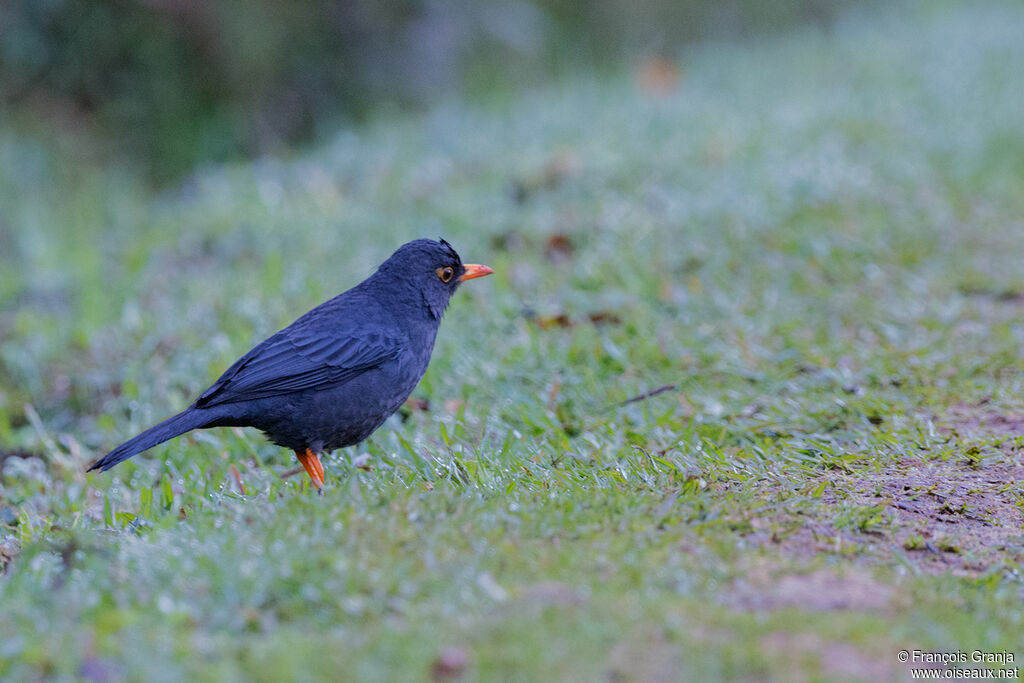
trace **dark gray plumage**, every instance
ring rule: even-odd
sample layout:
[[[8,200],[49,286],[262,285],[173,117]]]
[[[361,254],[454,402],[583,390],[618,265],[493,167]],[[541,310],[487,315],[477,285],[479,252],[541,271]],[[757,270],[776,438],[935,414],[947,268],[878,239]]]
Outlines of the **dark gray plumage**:
[[[194,429],[222,426],[253,426],[263,431],[275,443],[294,450],[316,484],[322,486],[323,472],[318,453],[362,442],[402,405],[422,377],[428,365],[442,315],[461,281],[493,273],[489,267],[463,263],[448,242],[420,239],[403,245],[366,280],[305,314],[289,326],[268,338],[238,360],[186,410],[151,428],[109,452],[88,469],[106,470],[157,444]]]

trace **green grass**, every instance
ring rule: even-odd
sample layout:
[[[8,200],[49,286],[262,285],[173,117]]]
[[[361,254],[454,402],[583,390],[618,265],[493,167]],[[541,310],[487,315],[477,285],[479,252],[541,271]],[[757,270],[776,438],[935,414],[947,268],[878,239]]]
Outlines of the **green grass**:
[[[1017,5],[920,4],[872,17],[851,16],[832,33],[805,32],[751,45],[707,45],[682,57],[682,81],[667,95],[647,94],[630,79],[573,83],[524,95],[502,110],[451,104],[420,118],[380,122],[299,159],[203,169],[176,191],[154,197],[125,170],[94,168],[71,147],[0,132],[0,565],[0,678],[195,680],[423,679],[442,675],[441,652],[456,647],[468,680],[613,680],[904,679],[897,651],[1011,650],[1021,660],[1024,446],[1024,277],[1021,273],[1024,159],[1024,11]],[[89,460],[187,403],[250,345],[361,278],[408,238],[438,235],[448,238],[467,261],[492,264],[497,274],[462,287],[446,317],[430,369],[414,395],[428,404],[403,411],[362,446],[327,457],[328,487],[319,497],[300,476],[281,479],[295,459],[251,432],[221,429],[171,441],[103,475],[83,474]],[[624,406],[622,401],[667,384],[674,388]],[[368,453],[368,471],[350,464]]]

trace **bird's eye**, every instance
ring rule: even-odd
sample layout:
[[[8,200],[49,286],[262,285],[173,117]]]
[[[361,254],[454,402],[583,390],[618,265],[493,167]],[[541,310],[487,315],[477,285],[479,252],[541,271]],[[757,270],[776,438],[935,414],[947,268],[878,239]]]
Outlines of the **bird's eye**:
[[[443,267],[438,269],[437,269],[436,273],[441,280],[445,283],[450,282],[454,274],[454,271],[452,267]]]

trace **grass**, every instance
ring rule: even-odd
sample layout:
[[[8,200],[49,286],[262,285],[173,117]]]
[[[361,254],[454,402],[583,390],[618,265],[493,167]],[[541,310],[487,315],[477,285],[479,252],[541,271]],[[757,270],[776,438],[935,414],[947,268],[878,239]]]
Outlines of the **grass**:
[[[578,82],[524,95],[503,110],[449,104],[421,118],[384,121],[298,159],[203,169],[176,191],[154,197],[125,170],[94,168],[71,148],[0,132],[0,565],[0,676],[12,679],[437,679],[588,680],[905,679],[897,651],[1021,651],[1024,478],[1024,286],[1019,239],[1024,211],[1024,93],[1017,87],[1024,56],[1020,6],[921,3],[869,17],[850,16],[829,34],[810,31],[749,45],[708,45],[684,55],[675,85],[652,93],[631,79]],[[251,344],[364,277],[402,241],[437,234],[450,239],[466,260],[493,265],[496,275],[464,286],[446,316],[430,368],[412,403],[365,444],[327,458],[328,486],[322,498],[300,477],[281,478],[295,459],[249,432],[221,429],[174,440],[101,475],[83,473],[89,460],[187,403]]]

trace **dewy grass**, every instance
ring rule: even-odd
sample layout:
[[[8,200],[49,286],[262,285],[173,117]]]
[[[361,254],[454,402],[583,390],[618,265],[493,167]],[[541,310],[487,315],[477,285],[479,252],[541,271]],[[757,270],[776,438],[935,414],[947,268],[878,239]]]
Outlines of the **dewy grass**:
[[[152,197],[125,172],[72,163],[13,131],[0,134],[0,468],[0,677],[11,678],[247,679],[342,678],[379,680],[461,675],[469,679],[900,679],[899,650],[1020,651],[1024,402],[1022,253],[1024,114],[1024,13],[1017,5],[916,5],[874,16],[850,16],[830,33],[801,32],[753,45],[711,45],[684,55],[674,91],[649,93],[633,81],[575,82],[523,96],[504,113],[451,104],[425,116],[344,134],[302,159],[204,169],[177,191]],[[88,462],[119,441],[183,407],[239,354],[313,305],[363,279],[373,265],[409,238],[441,235],[497,275],[460,292],[445,318],[431,367],[409,405],[357,451],[326,457],[328,487],[321,498],[297,475],[290,456],[251,433],[224,428],[171,441],[101,476],[83,474]]]

